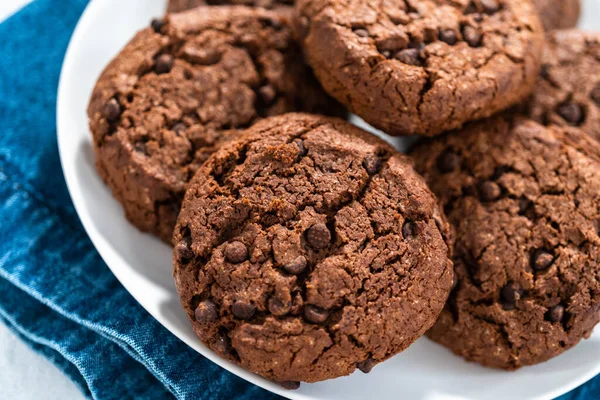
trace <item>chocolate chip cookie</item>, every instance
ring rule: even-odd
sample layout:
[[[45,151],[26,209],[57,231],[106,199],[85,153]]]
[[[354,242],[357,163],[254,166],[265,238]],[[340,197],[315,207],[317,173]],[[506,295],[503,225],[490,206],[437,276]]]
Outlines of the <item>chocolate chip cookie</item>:
[[[305,66],[301,50],[292,37],[290,9],[273,11],[237,6],[196,8],[185,13],[169,15],[164,21],[153,21],[152,26],[140,32],[106,68],[94,89],[88,110],[91,131],[93,135],[98,171],[123,206],[128,219],[141,230],[156,234],[166,241],[170,240],[187,183],[199,166],[221,145],[237,135],[237,130],[246,128],[260,118],[296,110],[343,115],[342,107],[324,93],[309,68]]]
[[[309,60],[325,89],[333,96],[372,125],[392,135],[434,135],[460,126],[465,122],[489,116],[525,98],[530,93],[538,73],[543,40],[543,33],[536,11],[528,0],[493,0],[459,1],[425,0],[419,1],[391,0],[383,2],[364,0],[345,2],[330,0],[298,0],[296,6],[298,11],[297,28]]]
[[[168,7],[168,12],[180,12],[204,5],[241,5],[262,7],[270,9],[280,5],[293,5],[295,0],[169,0]]]
[[[453,276],[447,225],[435,198],[415,171],[407,157],[396,152],[385,142],[339,119],[300,114],[289,114],[264,120],[251,127],[244,139],[226,145],[201,167],[190,184],[174,234],[174,276],[182,303],[197,335],[212,350],[251,371],[278,382],[319,381],[349,374],[358,369],[368,373],[374,365],[405,349],[434,323],[448,296]]]
[[[576,26],[579,19],[581,8],[581,0],[532,0],[538,12],[543,26],[546,31],[552,31],[550,30],[572,28]]]
[[[510,369],[542,362],[562,353],[590,335],[600,316],[600,147],[579,129],[542,126],[530,120],[509,116],[498,116],[469,126],[463,131],[422,144],[412,152],[418,168],[444,205],[449,220],[456,230],[454,256],[456,282],[447,305],[428,335],[459,355],[487,366]]]
[[[529,115],[536,120],[544,124],[552,124],[579,127],[594,138],[600,141],[600,34],[571,30],[554,32],[549,34],[543,57],[542,73],[537,83],[530,101],[525,104]]]

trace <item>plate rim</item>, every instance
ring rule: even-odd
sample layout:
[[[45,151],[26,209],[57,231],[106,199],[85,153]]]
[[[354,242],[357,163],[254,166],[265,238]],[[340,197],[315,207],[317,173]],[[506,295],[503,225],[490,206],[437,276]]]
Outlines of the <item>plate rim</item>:
[[[128,286],[128,281],[122,279],[118,269],[114,265],[113,260],[121,258],[97,230],[92,219],[85,209],[83,198],[77,190],[79,186],[73,172],[68,167],[69,156],[64,142],[67,138],[66,127],[64,127],[68,112],[63,105],[66,101],[63,99],[68,95],[66,87],[70,72],[76,60],[75,55],[77,48],[84,39],[81,33],[85,28],[94,22],[94,15],[104,0],[90,0],[80,17],[72,34],[62,63],[58,85],[56,104],[56,128],[58,151],[63,174],[72,203],[87,235],[104,262],[123,287],[146,312],[171,334],[184,343],[192,350],[200,354],[227,371],[243,379],[248,382],[285,398],[293,400],[313,400],[317,397],[293,391],[285,390],[278,385],[225,360],[208,349],[199,350],[190,345],[187,341],[167,326],[132,293]],[[587,373],[544,394],[535,396],[530,400],[538,400],[556,398],[573,390],[600,374],[600,361],[595,367],[590,369]]]
[[[151,310],[147,309],[128,287],[127,281],[123,280],[111,260],[119,258],[97,230],[90,216],[84,211],[83,200],[76,190],[78,186],[76,179],[67,167],[68,158],[67,151],[62,143],[65,139],[66,134],[61,134],[67,128],[62,128],[66,117],[62,99],[67,96],[65,87],[70,71],[75,60],[74,54],[77,46],[82,39],[81,31],[89,24],[93,23],[93,15],[103,0],[90,0],[80,17],[72,34],[62,63],[58,85],[56,107],[56,120],[57,142],[61,167],[70,197],[79,219],[82,224],[87,235],[104,262],[122,286],[147,313],[161,325],[164,329],[193,350],[230,373],[270,392],[291,400],[313,400],[313,398],[302,394],[288,391],[265,379],[223,359],[208,349],[201,351],[194,348],[185,340],[166,326],[161,321]]]

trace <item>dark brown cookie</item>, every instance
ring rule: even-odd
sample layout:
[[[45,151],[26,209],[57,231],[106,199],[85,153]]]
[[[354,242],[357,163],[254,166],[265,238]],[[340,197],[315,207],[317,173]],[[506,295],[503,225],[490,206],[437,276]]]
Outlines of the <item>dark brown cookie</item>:
[[[542,362],[560,354],[591,334],[593,327],[600,319],[600,154],[599,145],[578,129],[542,126],[530,120],[499,116],[472,125],[463,130],[420,145],[413,153],[417,166],[445,206],[446,214],[456,231],[454,256],[456,285],[442,314],[428,336],[469,360],[493,367],[513,369]]]
[[[208,5],[240,5],[261,7],[271,9],[279,5],[293,5],[295,0],[169,0],[168,7],[168,12],[179,12],[191,9],[199,6]]]
[[[415,171],[407,157],[396,152],[386,143],[339,119],[300,114],[288,114],[258,122],[242,140],[229,144],[213,155],[195,176],[186,195],[175,232],[174,275],[182,303],[197,335],[212,350],[253,372],[278,382],[301,381],[313,382],[349,374],[357,368],[367,372],[376,364],[405,349],[433,324],[449,293],[453,278],[448,243],[448,226],[442,216],[435,198]]]
[[[347,1],[325,0],[298,0],[298,33],[302,38],[308,58],[323,86],[330,94],[372,125],[392,135],[434,135],[460,126],[465,122],[489,116],[525,98],[530,93],[537,76],[544,35],[535,10],[528,0],[494,0],[458,1],[427,0],[417,1],[393,0],[376,2],[368,0]]]
[[[181,14],[172,14],[164,21],[153,21],[152,27],[141,31],[109,65],[99,79],[92,96],[88,111],[95,147],[98,171],[125,209],[128,219],[141,230],[156,234],[166,241],[170,240],[187,183],[197,168],[223,143],[237,135],[237,129],[247,128],[259,118],[299,110],[340,115],[344,112],[339,105],[324,93],[310,70],[303,62],[301,51],[293,39],[289,19],[291,9],[272,11],[262,9],[230,6],[225,7],[200,8]]]
[[[529,115],[540,123],[579,127],[594,138],[600,141],[600,34],[584,32],[576,30],[558,31],[549,34],[543,57],[543,64],[541,76],[537,83],[530,101],[525,104]]]
[[[552,31],[550,30],[572,28],[576,26],[579,19],[581,8],[581,0],[532,0],[538,12],[543,26],[546,31]]]

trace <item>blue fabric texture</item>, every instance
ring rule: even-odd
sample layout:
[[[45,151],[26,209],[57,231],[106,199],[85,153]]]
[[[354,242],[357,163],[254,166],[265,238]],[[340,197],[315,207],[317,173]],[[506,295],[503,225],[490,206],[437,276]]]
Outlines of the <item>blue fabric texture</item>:
[[[46,357],[75,382],[85,396],[96,399],[273,399],[277,397],[236,377],[194,352],[167,331],[138,305],[115,278],[96,252],[80,224],[67,192],[59,162],[55,128],[56,92],[61,64],[71,34],[87,0],[37,0],[0,25],[0,320],[34,350]],[[565,396],[561,400],[600,399],[600,376]]]

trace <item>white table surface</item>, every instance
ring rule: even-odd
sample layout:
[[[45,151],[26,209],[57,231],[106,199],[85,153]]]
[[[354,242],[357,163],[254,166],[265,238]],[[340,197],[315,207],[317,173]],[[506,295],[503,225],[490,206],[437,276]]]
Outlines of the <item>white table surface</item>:
[[[0,324],[0,399],[23,400],[79,400],[84,398],[74,384],[48,361],[44,358],[31,350],[11,333],[4,325]],[[32,0],[0,0],[0,21],[1,21]],[[600,15],[600,0],[586,0],[585,5],[586,12],[582,20],[582,27],[589,27],[591,23],[590,15]]]

